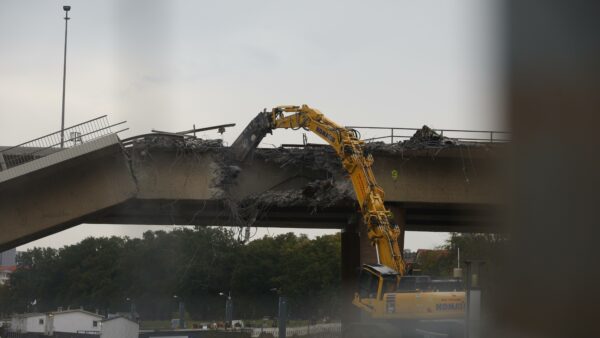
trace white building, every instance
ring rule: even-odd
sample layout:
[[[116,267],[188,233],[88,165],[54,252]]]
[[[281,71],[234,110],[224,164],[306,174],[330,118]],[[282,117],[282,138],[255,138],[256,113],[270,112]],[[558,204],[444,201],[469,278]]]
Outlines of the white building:
[[[23,333],[38,333],[49,334],[50,330],[47,314],[39,313],[30,313],[28,314],[16,315],[11,318],[11,331]]]
[[[120,317],[115,317],[102,321],[101,333],[100,338],[138,338],[139,334],[139,324],[125,317],[119,316]]]
[[[79,333],[93,333],[100,332],[101,326],[101,321],[103,320],[103,316],[94,313],[79,309],[71,310],[59,311],[48,314],[49,319],[51,322],[52,331],[50,333],[56,332]]]
[[[13,316],[11,320],[11,331],[25,333],[42,333],[47,335],[51,335],[55,332],[74,333],[99,333],[101,329],[102,316],[94,313],[79,309],[73,310],[59,311],[42,314],[36,313],[17,315]]]

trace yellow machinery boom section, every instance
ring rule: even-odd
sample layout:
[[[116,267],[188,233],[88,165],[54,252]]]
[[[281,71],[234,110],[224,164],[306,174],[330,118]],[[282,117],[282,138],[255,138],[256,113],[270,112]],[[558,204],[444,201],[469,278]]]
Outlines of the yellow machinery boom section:
[[[302,128],[312,131],[331,145],[341,159],[343,166],[349,175],[355,191],[357,200],[362,212],[364,222],[367,226],[370,242],[375,246],[379,263],[390,267],[397,271],[400,275],[404,275],[405,266],[398,243],[398,238],[401,232],[399,228],[390,222],[393,214],[384,207],[384,191],[377,183],[371,168],[373,161],[371,154],[365,157],[363,149],[363,141],[359,140],[355,131],[343,127],[328,119],[319,111],[306,105],[300,106],[282,106],[274,108],[271,113],[273,128],[290,128],[295,129]]]

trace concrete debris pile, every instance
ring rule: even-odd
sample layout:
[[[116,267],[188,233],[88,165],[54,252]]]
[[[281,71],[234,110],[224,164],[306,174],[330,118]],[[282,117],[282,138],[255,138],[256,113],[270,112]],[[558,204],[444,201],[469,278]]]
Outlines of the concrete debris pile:
[[[441,135],[437,133],[426,125],[425,124],[422,128],[415,132],[415,134],[409,139],[401,143],[404,148],[423,148],[442,147],[456,145],[456,141],[450,138]]]
[[[469,146],[487,146],[486,144],[470,143],[467,144],[451,138],[443,136],[433,130],[427,126],[423,126],[421,129],[417,130],[411,138],[407,140],[392,144],[388,144],[383,142],[374,142],[366,143],[364,146],[365,153],[374,153],[395,155],[402,154],[407,150],[432,150],[438,152],[442,149],[468,145]]]
[[[158,149],[173,149],[194,151],[203,152],[220,151],[223,147],[223,141],[220,139],[206,139],[194,138],[172,137],[167,137],[160,135],[155,136],[148,136],[135,140],[133,143],[135,148]]]
[[[356,203],[351,183],[345,176],[340,162],[333,150],[328,147],[309,147],[302,149],[275,148],[271,149],[258,149],[253,153],[253,157],[267,163],[273,164],[282,169],[294,171],[290,179],[304,181],[305,183],[293,189],[275,187],[263,192],[239,198],[229,190],[235,185],[237,176],[243,169],[238,166],[233,154],[227,153],[217,158],[220,164],[218,170],[214,172],[220,177],[212,182],[218,185],[221,191],[220,197],[228,211],[233,225],[246,226],[253,224],[256,220],[267,215],[270,208],[275,207],[303,207],[310,213],[315,213],[321,209],[336,206],[352,206]]]
[[[251,205],[258,208],[273,206],[280,207],[288,207],[301,206],[308,207],[311,212],[315,212],[321,209],[336,206],[351,206],[355,203],[353,190],[349,181],[336,180],[332,179],[318,179],[308,182],[302,189],[288,190],[270,190],[262,193],[249,196],[240,201],[239,204],[245,206]]]
[[[303,148],[286,148],[258,149],[255,153],[255,158],[263,160],[268,163],[272,163],[276,164],[282,168],[291,167],[296,167],[304,170],[325,171],[333,175],[339,175],[344,173],[344,171],[339,158],[331,147],[327,146],[308,146]]]
[[[352,204],[354,202],[355,194],[351,184],[350,180],[343,178],[343,180],[336,180],[332,179],[322,180],[316,180],[307,184],[302,193],[303,198],[309,200],[309,205],[316,207],[318,206],[327,207],[338,205]]]
[[[202,151],[212,151],[218,149],[223,148],[223,139],[208,139],[192,138],[188,138],[183,140],[184,149]]]

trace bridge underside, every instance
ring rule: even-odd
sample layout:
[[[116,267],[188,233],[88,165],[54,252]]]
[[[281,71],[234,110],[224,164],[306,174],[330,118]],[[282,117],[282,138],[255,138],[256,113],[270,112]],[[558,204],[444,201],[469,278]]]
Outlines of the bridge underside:
[[[187,225],[213,225],[240,226],[239,221],[232,218],[227,202],[211,200],[198,201],[194,200],[150,200],[132,199],[118,205],[108,208],[86,218],[86,223],[107,224]],[[499,208],[487,205],[465,204],[413,203],[389,203],[387,207],[402,209],[404,213],[404,225],[406,231],[459,232],[498,232],[498,216],[500,212]],[[294,207],[272,207],[260,214],[254,222],[248,222],[244,225],[262,227],[296,228],[343,229],[350,222],[356,221],[360,216],[357,209],[352,207],[330,207],[318,210],[314,210],[307,207],[298,206]]]

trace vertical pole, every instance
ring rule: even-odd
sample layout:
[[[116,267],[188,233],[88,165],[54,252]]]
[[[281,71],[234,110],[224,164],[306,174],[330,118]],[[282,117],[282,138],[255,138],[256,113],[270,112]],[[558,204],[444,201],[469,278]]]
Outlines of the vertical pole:
[[[130,318],[131,320],[135,320],[135,314],[136,310],[135,308],[135,304],[133,300],[131,300],[130,309]]]
[[[286,297],[282,296],[279,297],[278,324],[278,338],[286,338],[286,331],[287,311],[287,301]]]
[[[229,325],[230,328],[232,328],[233,314],[233,305],[232,301],[231,296],[229,296],[226,301],[226,324]]]
[[[394,130],[395,129],[391,128],[391,142],[393,145],[394,141]]]
[[[469,338],[470,332],[470,295],[472,287],[472,265],[470,261],[465,261],[466,267],[467,267],[466,280],[466,297],[465,324],[465,338]]]
[[[68,13],[70,9],[70,6],[62,6],[65,11],[65,29],[64,52],[63,75],[62,98],[62,102],[61,125],[61,149],[64,148],[64,135],[65,113],[65,98],[66,76],[66,67],[67,45],[68,19],[69,21]]]
[[[181,299],[179,302],[179,328],[181,329],[185,328],[185,323],[184,325],[185,318],[184,320],[185,312],[184,303]]]

